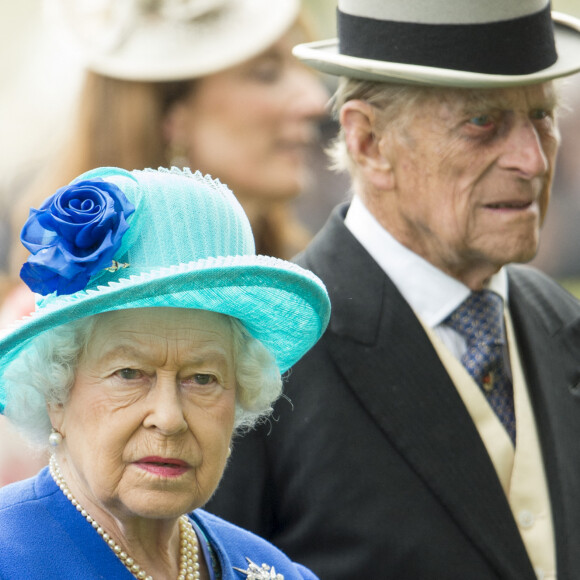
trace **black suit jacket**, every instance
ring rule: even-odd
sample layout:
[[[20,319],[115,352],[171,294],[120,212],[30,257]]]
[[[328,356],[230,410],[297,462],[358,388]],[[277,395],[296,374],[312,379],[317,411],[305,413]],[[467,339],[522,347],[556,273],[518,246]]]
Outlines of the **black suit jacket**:
[[[489,580],[493,579],[532,580],[536,578],[510,509],[484,445],[451,380],[412,310],[386,275],[343,225],[344,206],[335,212],[298,262],[316,273],[327,285],[333,309],[329,328],[321,340],[288,374],[285,392],[289,400],[280,399],[273,420],[238,441],[223,480],[208,508],[270,539],[293,558],[312,568],[324,580],[368,579]],[[580,311],[579,302],[544,275],[526,267],[509,267],[509,304],[541,440],[555,524],[559,580],[580,579]]]

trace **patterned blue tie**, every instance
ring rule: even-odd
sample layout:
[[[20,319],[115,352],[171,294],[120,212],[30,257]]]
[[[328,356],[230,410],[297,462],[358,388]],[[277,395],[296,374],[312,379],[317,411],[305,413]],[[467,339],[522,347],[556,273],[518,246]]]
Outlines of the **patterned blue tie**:
[[[503,301],[500,296],[489,290],[473,292],[444,322],[463,336],[468,348],[460,361],[483,391],[487,400],[506,429],[515,446],[515,417],[513,401],[513,387],[505,367],[504,354]]]

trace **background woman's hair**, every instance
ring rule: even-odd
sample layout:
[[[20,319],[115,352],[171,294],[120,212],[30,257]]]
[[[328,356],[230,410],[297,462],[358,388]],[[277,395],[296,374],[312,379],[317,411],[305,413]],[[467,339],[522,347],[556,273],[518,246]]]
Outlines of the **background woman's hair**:
[[[172,104],[185,97],[195,87],[195,81],[157,82],[139,82],[110,78],[87,70],[70,132],[62,147],[54,151],[51,159],[40,172],[13,209],[12,216],[13,230],[18,233],[28,216],[30,207],[38,207],[46,197],[79,175],[96,167],[113,166],[130,170],[148,167],[155,168],[169,165],[168,145],[163,138],[163,122],[166,113]],[[12,274],[16,279],[21,266],[28,256],[27,249],[16,243],[10,259]]]

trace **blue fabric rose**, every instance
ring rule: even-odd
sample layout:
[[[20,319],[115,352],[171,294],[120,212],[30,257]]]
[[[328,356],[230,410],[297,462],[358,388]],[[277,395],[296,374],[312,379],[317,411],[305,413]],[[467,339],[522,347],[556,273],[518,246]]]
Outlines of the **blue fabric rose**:
[[[127,219],[135,209],[117,185],[97,178],[77,182],[62,188],[46,200],[38,210],[32,209],[21,233],[21,241],[32,254],[21,269],[20,276],[33,292],[45,295],[55,292],[59,294],[71,294],[84,288],[93,274],[111,265],[114,256],[121,244],[122,238],[128,227]]]

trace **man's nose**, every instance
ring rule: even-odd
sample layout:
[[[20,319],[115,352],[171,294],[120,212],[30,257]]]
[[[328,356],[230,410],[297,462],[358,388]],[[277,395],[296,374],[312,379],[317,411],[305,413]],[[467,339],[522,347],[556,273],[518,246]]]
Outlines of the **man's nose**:
[[[517,122],[511,129],[510,135],[506,142],[506,149],[502,160],[504,167],[515,170],[520,173],[522,177],[530,179],[536,177],[541,176],[547,173],[549,169],[549,161],[544,148],[544,144],[537,129],[531,120],[525,119]]]

